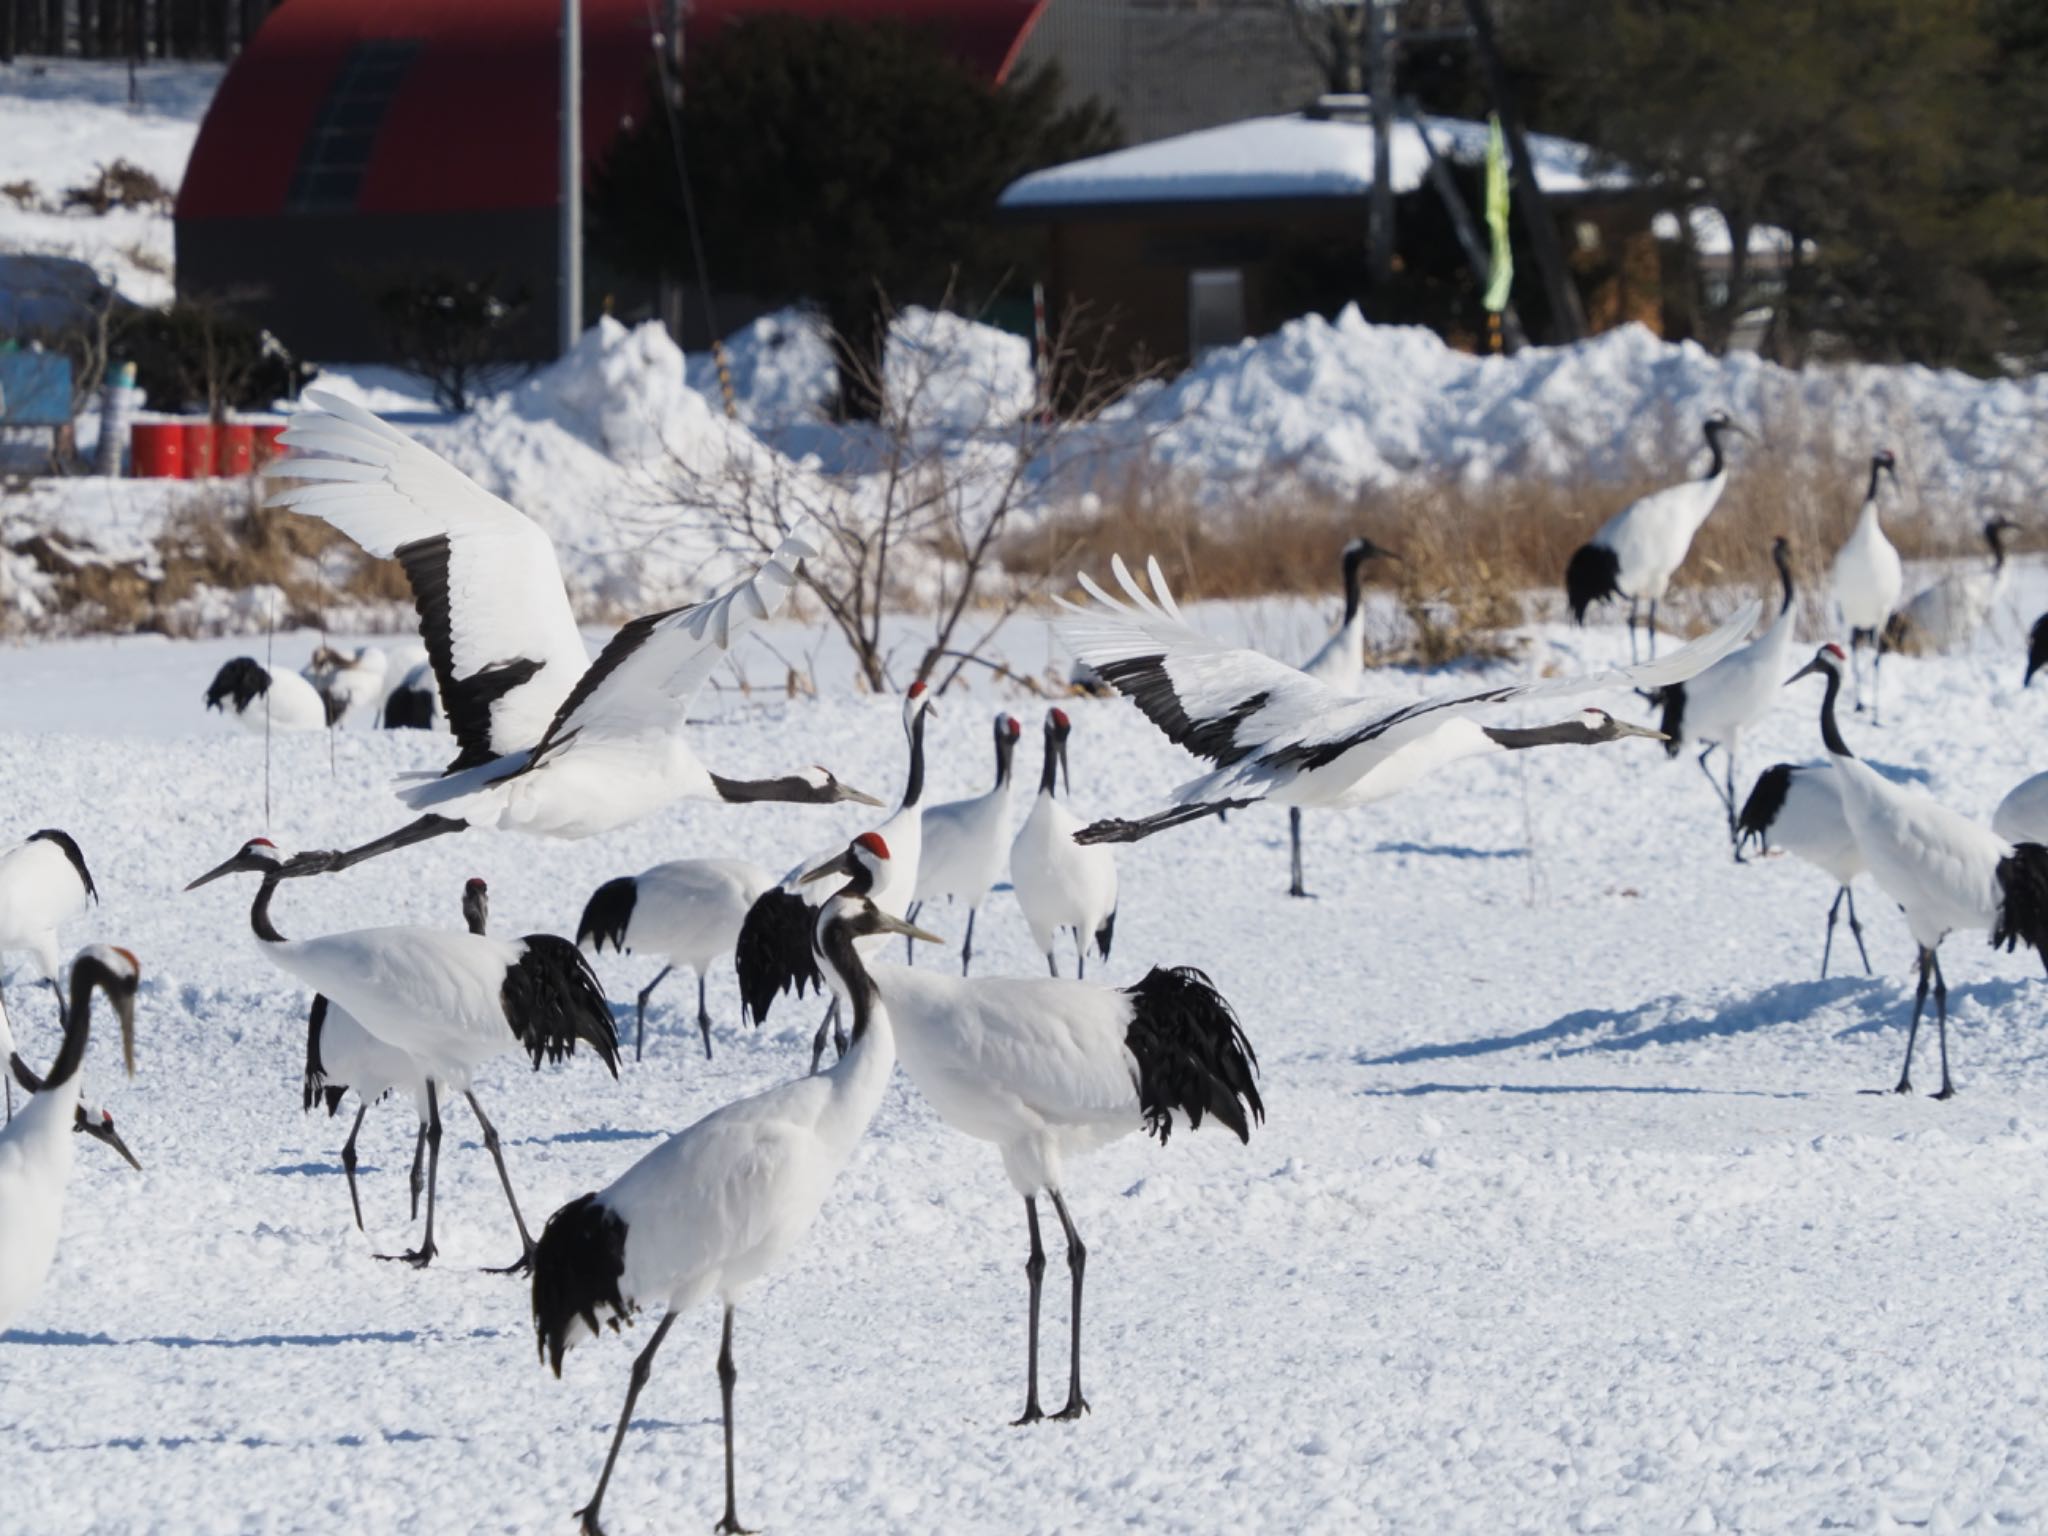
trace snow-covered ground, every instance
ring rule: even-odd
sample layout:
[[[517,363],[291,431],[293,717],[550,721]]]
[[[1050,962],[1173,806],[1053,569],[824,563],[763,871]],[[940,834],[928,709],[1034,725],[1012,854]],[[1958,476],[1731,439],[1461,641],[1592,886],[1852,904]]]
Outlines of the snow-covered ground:
[[[93,182],[101,168],[123,159],[148,171],[174,195],[180,184],[199,124],[226,67],[218,64],[177,62],[142,65],[134,71],[135,97],[131,106],[129,69],[122,62],[23,59],[0,65],[0,188],[28,184],[20,198],[0,192],[0,251],[35,252],[79,258],[93,265],[129,299],[146,304],[167,304],[173,296],[173,234],[170,208],[112,210],[102,215],[64,206],[66,192]]]
[[[1864,1092],[1895,1080],[1910,1000],[1908,935],[1874,891],[1860,903],[1879,975],[1814,980],[1828,882],[1786,858],[1734,865],[1697,770],[1634,742],[1481,761],[1373,810],[1308,818],[1310,902],[1285,898],[1285,818],[1257,810],[1125,848],[1113,982],[1160,963],[1199,963],[1238,1004],[1261,1059],[1269,1119],[1245,1148],[1223,1133],[1123,1142],[1073,1168],[1070,1204],[1090,1247],[1086,1356],[1092,1417],[1017,1431],[1025,1294],[1022,1214],[992,1152],[947,1132],[902,1076],[799,1256],[744,1303],[737,1328],[740,1512],[771,1532],[2039,1530],[2048,1520],[2039,1255],[2048,1236],[2048,1062],[2036,965],[1959,934],[1946,949],[1960,1095],[1950,1104]],[[347,1123],[299,1113],[305,999],[255,952],[238,883],[178,891],[254,833],[325,846],[397,825],[390,776],[442,760],[448,743],[408,733],[277,738],[265,817],[262,741],[201,717],[198,694],[235,642],[77,641],[0,652],[0,762],[12,837],[55,824],[80,837],[105,901],[68,941],[116,940],[143,958],[139,1077],[120,1082],[102,1040],[89,1069],[146,1172],[85,1145],[52,1284],[0,1346],[0,1530],[29,1532],[566,1531],[592,1486],[642,1327],[573,1352],[559,1384],[535,1361],[524,1285],[477,1271],[511,1257],[512,1232],[473,1124],[455,1109],[444,1150],[441,1263],[421,1274],[370,1257],[403,1246],[408,1113],[387,1104],[364,1127],[366,1237],[353,1230],[336,1152]],[[766,1031],[741,1031],[730,972],[712,980],[718,1058],[701,1059],[685,979],[658,994],[647,1058],[612,1083],[587,1055],[537,1075],[508,1060],[480,1080],[529,1215],[544,1215],[720,1102],[801,1070],[815,1009],[783,1005]],[[462,879],[486,876],[500,932],[568,929],[600,880],[681,854],[745,853],[776,869],[859,828],[858,812],[684,806],[585,845],[472,833],[281,894],[275,915],[288,934],[396,919],[454,924]],[[1975,815],[2035,768],[2048,694],[2021,691],[2018,623],[2042,598],[2039,580],[1973,656],[1888,665],[1886,727],[1848,722],[1853,744]],[[720,1499],[715,1310],[680,1322],[641,1401],[606,1508],[614,1533],[705,1529]],[[700,703],[699,746],[724,771],[759,774],[815,761],[883,794],[901,783],[895,701],[829,694],[822,703],[729,693]],[[1073,769],[1085,812],[1150,809],[1191,767],[1124,703],[1074,700]],[[1009,706],[1027,720],[1020,775],[1036,779],[1039,702],[983,691],[948,694],[932,733],[934,795],[984,785],[988,712]],[[1747,752],[1745,772],[1817,749],[1813,682],[1792,690]],[[977,926],[977,966],[1031,975],[1039,966],[1006,889]],[[1611,658],[1621,634],[1547,630],[1529,667]],[[18,977],[10,997],[35,1057],[55,1046],[49,1000]],[[1048,1392],[1060,1392],[1065,1312],[1056,1250],[1046,1313]],[[624,1009],[659,963],[645,956],[600,965]],[[1374,685],[1399,700],[1453,683],[1399,672]],[[1011,653],[1035,667],[1047,642],[1026,620]],[[302,662],[310,636],[280,635],[279,662]]]

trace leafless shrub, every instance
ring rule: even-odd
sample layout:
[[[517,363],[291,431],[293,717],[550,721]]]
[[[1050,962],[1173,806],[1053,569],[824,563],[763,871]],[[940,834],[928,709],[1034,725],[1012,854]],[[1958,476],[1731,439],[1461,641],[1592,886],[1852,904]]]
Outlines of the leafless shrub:
[[[64,208],[82,207],[97,215],[104,215],[115,207],[126,208],[170,210],[174,195],[151,172],[124,159],[116,159],[112,164],[99,166],[94,180],[65,190]]]
[[[38,205],[41,191],[33,180],[24,178],[0,185],[0,195],[9,198],[19,210],[34,210]]]

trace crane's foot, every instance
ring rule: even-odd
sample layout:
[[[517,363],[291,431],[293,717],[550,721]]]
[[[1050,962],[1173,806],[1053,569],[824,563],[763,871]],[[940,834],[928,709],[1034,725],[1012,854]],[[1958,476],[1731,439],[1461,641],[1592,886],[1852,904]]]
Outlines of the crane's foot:
[[[754,1532],[738,1523],[737,1518],[731,1514],[722,1517],[713,1529],[722,1536],[754,1536]]]
[[[378,1254],[374,1256],[381,1260],[404,1262],[416,1268],[425,1268],[438,1254],[437,1245],[426,1244],[421,1247],[399,1254]]]
[[[531,1273],[537,1247],[534,1243],[528,1242],[520,1259],[505,1266],[488,1267],[484,1268],[485,1273],[504,1275],[522,1275]]]
[[[1911,1095],[1914,1091],[1909,1078],[1903,1075],[1897,1085],[1893,1088],[1892,1092],[1897,1095]]]
[[[1089,1404],[1078,1394],[1071,1394],[1066,1406],[1049,1417],[1061,1421],[1073,1421],[1090,1412]]]
[[[587,1506],[575,1512],[579,1519],[579,1530],[583,1536],[606,1536],[599,1521],[595,1506]]]
[[[1021,1427],[1040,1422],[1044,1419],[1045,1415],[1037,1403],[1034,1401],[1027,1404],[1022,1414],[1016,1419],[1010,1421],[1012,1427]]]
[[[1955,1090],[1952,1084],[1946,1084],[1931,1097],[1938,1101],[1946,1101],[1955,1096]]]

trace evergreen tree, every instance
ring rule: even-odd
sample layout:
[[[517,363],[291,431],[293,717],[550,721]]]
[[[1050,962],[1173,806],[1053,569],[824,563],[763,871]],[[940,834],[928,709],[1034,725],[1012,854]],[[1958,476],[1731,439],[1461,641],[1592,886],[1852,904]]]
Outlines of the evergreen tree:
[[[778,302],[809,301],[823,311],[840,347],[841,409],[849,415],[872,416],[885,303],[937,303],[950,291],[969,299],[984,297],[1017,262],[1016,236],[990,218],[1002,187],[1026,170],[1114,147],[1114,120],[1092,102],[1066,105],[1056,73],[1038,72],[993,89],[923,32],[895,24],[765,14],[736,19],[691,53],[686,65],[679,121],[709,282]],[[590,192],[594,236],[604,254],[627,271],[696,281],[699,275],[684,211],[668,114],[656,97],[632,129],[621,135]]]

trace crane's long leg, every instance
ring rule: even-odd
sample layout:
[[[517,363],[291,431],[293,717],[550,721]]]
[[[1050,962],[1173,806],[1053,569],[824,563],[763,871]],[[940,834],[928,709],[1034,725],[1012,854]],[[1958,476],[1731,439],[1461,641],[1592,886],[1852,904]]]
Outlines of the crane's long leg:
[[[415,1145],[415,1151],[410,1171],[409,1182],[411,1198],[411,1220],[418,1220],[419,1202],[423,1186],[423,1163],[428,1136],[428,1122],[423,1119],[418,1122]]]
[[[646,1346],[635,1358],[629,1377],[629,1384],[621,1415],[608,1451],[599,1480],[590,1502],[577,1512],[581,1531],[587,1536],[603,1536],[599,1518],[600,1507],[638,1396],[651,1374],[652,1360],[676,1320],[677,1312],[667,1312]]]
[[[1060,974],[1058,969],[1056,955],[1053,949],[1049,946],[1045,953],[1051,977],[1055,979],[1059,978]]]
[[[706,1000],[706,978],[703,972],[699,971],[697,977],[698,1005],[698,1016],[697,1020],[703,1042],[706,1059],[712,1060],[711,1023]]]
[[[1655,661],[1657,653],[1657,617],[1658,601],[1654,598],[1649,601],[1648,610],[1647,640],[1649,660]]]
[[[1025,1268],[1029,1287],[1027,1338],[1027,1399],[1023,1412],[1012,1426],[1020,1426],[1040,1421],[1044,1416],[1039,1402],[1038,1381],[1039,1336],[1042,1287],[1045,1260],[1035,1196],[1027,1195],[1025,1201],[1031,1245]]]
[[[739,1522],[735,1505],[733,1391],[737,1373],[732,1356],[733,1309],[729,1302],[724,1309],[718,1372],[720,1382],[724,1424],[725,1510],[715,1529],[724,1536],[752,1536]]]
[[[1289,893],[1291,897],[1301,898],[1307,896],[1304,878],[1300,807],[1289,807],[1289,816],[1291,851],[1291,880]]]
[[[1067,1403],[1053,1418],[1072,1421],[1090,1410],[1081,1387],[1080,1348],[1083,1286],[1086,1258],[1086,1249],[1058,1190],[1048,1190],[1050,1197],[1064,1229],[1068,1247],[1068,1260],[1072,1282],[1070,1353],[1070,1385]]]
[[[1942,1076],[1941,1088],[1934,1097],[1939,1100],[1946,1100],[1953,1097],[1955,1090],[1950,1077],[1946,1045],[1946,986],[1937,951],[1933,956],[1934,990],[1936,1002]]]
[[[815,1075],[818,1071],[826,1041],[837,1022],[839,1006],[835,995],[814,1036],[810,1072]],[[842,1030],[832,1035],[838,1044],[840,1055],[844,1054],[846,1047],[844,1034]]]
[[[1931,951],[1921,948],[1918,959],[1919,977],[1905,1060],[1900,1079],[1894,1090],[1898,1094],[1908,1094],[1913,1091],[1910,1079],[1910,1069],[1917,1033],[1930,984],[1933,956]]]
[[[1639,613],[1639,600],[1631,596],[1627,625],[1631,648],[1631,664],[1635,664],[1639,659],[1639,650],[1637,632]]]
[[[978,905],[970,908],[961,954],[962,976],[966,977],[969,973],[972,954],[972,947],[975,924],[978,913]]]
[[[1854,903],[1853,891],[1845,886],[1844,889],[1847,894],[1848,920],[1867,976],[1872,973]]]
[[[1708,765],[1708,759],[1719,747],[1719,743],[1709,742],[1703,747],[1696,760],[1697,764],[1709,783],[1718,800],[1723,804],[1725,810],[1730,802],[1730,797]]]
[[[913,900],[905,911],[905,920],[912,923],[916,922],[918,914],[925,903],[921,900]],[[906,951],[906,965],[914,966],[916,941],[905,935]]]
[[[426,1226],[420,1247],[402,1254],[379,1254],[380,1259],[402,1260],[418,1268],[424,1268],[437,1254],[433,1232],[438,1166],[438,1155],[442,1132],[436,1085],[430,1079],[427,1086],[429,1120],[426,1131],[428,1157]]]
[[[1077,957],[1077,977],[1085,980],[1086,936],[1077,925],[1073,931]]]
[[[524,1223],[512,1186],[496,1128],[486,1116],[473,1092],[465,1090],[465,1098],[483,1132],[484,1142],[492,1157],[522,1242],[522,1258],[509,1265],[492,1269],[491,1273],[525,1273],[530,1271],[536,1249],[536,1245]]]
[[[368,1100],[361,1100],[348,1137],[340,1153],[353,1209],[355,1221],[359,1231],[365,1230],[359,1199],[356,1175],[357,1161],[357,1136],[367,1112]]]
[[[1725,784],[1726,788],[1725,799],[1728,821],[1728,829],[1735,862],[1740,863],[1745,862],[1741,849],[1740,833],[1738,826],[1738,801],[1736,795],[1736,748],[1732,735],[1724,750]]]
[[[1836,925],[1838,912],[1848,891],[1847,886],[1840,886],[1828,911],[1826,933],[1820,977],[1821,981],[1827,979],[1831,952],[1832,940]]]
[[[636,1062],[642,1059],[646,1007],[649,999],[658,986],[670,973],[673,968],[671,964],[665,966],[639,994],[637,1000],[635,1058]]]
[[[1854,696],[1854,712],[1863,713],[1866,708],[1860,662],[1860,653],[1867,632],[1859,628],[1851,628],[1850,654]]]

